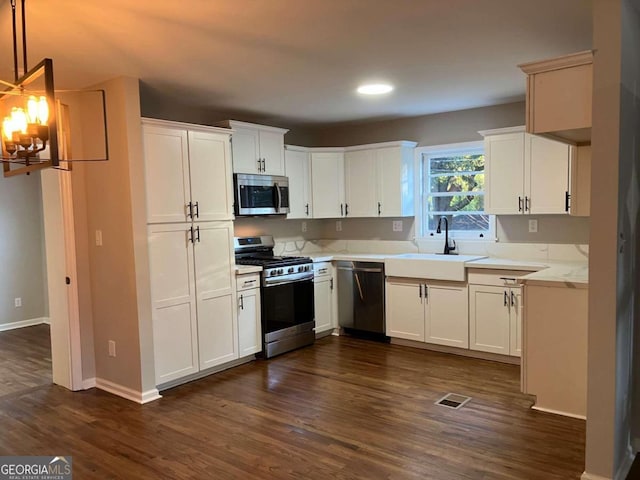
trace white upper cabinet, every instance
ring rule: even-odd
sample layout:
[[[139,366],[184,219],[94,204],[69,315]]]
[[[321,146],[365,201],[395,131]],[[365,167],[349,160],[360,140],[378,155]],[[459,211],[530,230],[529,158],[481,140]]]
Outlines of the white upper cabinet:
[[[188,131],[191,194],[194,212],[193,217],[194,221],[204,221],[227,220],[232,218],[233,194],[230,145],[228,135],[224,134],[198,131]]]
[[[233,202],[231,155],[228,132],[220,128],[204,127],[147,119],[143,119],[143,132],[147,210],[147,223],[173,223],[191,221],[229,220],[233,218],[232,206]]]
[[[525,185],[525,205],[526,213],[535,214],[563,214],[568,213],[566,198],[569,193],[569,168],[570,156],[575,152],[575,148],[568,144],[529,134],[525,134],[525,171],[529,172],[528,181]],[[528,169],[526,163],[527,158],[529,162]]]
[[[347,151],[345,155],[345,196],[346,202],[345,215],[353,217],[370,217],[377,216],[376,201],[377,203],[377,188],[376,151],[372,149],[367,150]]]
[[[285,175],[284,146],[284,135],[289,130],[231,120],[227,120],[218,124],[233,129],[232,139],[233,169],[234,173]]]
[[[402,142],[400,146],[386,147],[376,149],[377,191],[377,199],[376,212],[377,216],[388,217],[410,216],[414,215],[414,149],[417,143],[409,142]]]
[[[523,212],[524,196],[523,192],[524,180],[524,133],[510,133],[512,134],[493,135],[485,137],[485,212],[493,214],[519,214]]]
[[[311,184],[311,160],[310,155],[306,149],[299,147],[285,146],[285,173],[289,180],[289,189],[290,211],[286,218],[291,219],[301,219],[312,218],[313,214],[313,210]]]
[[[413,154],[415,143],[411,142],[395,142],[394,146],[383,144],[346,148],[345,163],[346,216],[357,217],[385,217],[412,216],[414,211],[413,185],[414,181],[413,172],[414,159]]]
[[[491,214],[564,214],[571,213],[569,206],[570,194],[571,159],[576,155],[576,147],[562,142],[525,133],[523,127],[512,128],[481,132],[485,137],[485,169],[486,175],[485,212]]]
[[[313,213],[313,218],[339,218],[345,215],[344,159],[344,154],[341,150],[340,152],[312,152],[311,157]]]

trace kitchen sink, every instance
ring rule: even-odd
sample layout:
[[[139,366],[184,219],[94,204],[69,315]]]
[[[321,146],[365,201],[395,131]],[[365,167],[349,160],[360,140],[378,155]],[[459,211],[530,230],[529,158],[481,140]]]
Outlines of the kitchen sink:
[[[485,256],[473,255],[455,255],[433,254],[408,253],[389,257],[385,260],[385,272],[386,276],[453,281],[466,281],[465,263],[475,260],[485,258]]]

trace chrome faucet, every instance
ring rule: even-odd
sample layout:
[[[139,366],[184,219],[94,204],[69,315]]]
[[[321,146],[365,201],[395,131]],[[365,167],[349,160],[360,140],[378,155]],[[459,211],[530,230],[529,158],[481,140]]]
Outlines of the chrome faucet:
[[[449,226],[447,217],[441,216],[438,222],[436,233],[441,234],[441,226],[443,219],[445,223],[445,236],[444,255],[454,254],[451,252],[456,249],[456,245],[454,240],[452,238],[451,240],[453,244],[451,247],[449,244],[448,230]]]

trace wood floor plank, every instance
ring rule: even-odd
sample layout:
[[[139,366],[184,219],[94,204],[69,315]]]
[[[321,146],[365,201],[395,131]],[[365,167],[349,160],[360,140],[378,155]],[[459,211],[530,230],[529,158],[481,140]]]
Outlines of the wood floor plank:
[[[269,360],[253,362],[164,392],[161,399],[143,407],[95,389],[74,394],[54,385],[36,388],[19,395],[0,398],[0,454],[73,455],[75,478],[178,479],[205,478],[228,479],[346,479],[529,480],[579,479],[584,467],[585,422],[531,410],[531,399],[519,393],[519,367],[346,337],[328,337],[309,347]],[[433,404],[448,391],[473,397],[461,410],[452,410]]]
[[[32,388],[52,383],[51,347],[49,326],[45,324],[32,326],[0,332],[0,397]]]

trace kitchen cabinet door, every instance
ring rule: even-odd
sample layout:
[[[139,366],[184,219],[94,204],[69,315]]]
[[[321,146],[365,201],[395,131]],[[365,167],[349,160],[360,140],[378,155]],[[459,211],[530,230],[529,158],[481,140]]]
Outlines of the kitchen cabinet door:
[[[262,348],[261,316],[260,307],[260,292],[259,288],[255,288],[238,292],[238,305],[237,309],[238,325],[238,349],[240,358],[260,352]]]
[[[469,348],[469,327],[467,286],[427,284],[425,302],[425,342],[462,348]]]
[[[263,162],[263,168],[261,173],[269,175],[277,175],[281,176],[285,174],[284,155],[284,134],[277,132],[263,130],[259,130],[259,142],[260,156]]]
[[[313,213],[313,208],[311,198],[311,165],[310,154],[304,151],[285,149],[285,173],[289,180],[289,189],[290,211],[286,219],[304,219],[311,218]]]
[[[414,216],[414,192],[414,146],[400,146],[402,147],[380,148],[376,150],[377,188],[377,201],[375,207],[377,216],[386,217]]]
[[[258,174],[262,173],[262,166],[260,154],[259,131],[254,129],[245,129],[237,128],[232,135],[231,141],[233,160],[233,172],[237,173]]]
[[[488,135],[485,139],[485,212],[491,214],[523,214],[524,202],[524,182],[525,172],[524,149],[524,133],[512,133],[499,135]]]
[[[344,156],[343,152],[315,152],[311,154],[312,180],[312,196],[314,209],[313,214],[313,218],[340,218],[344,216],[345,191],[344,184]]]
[[[386,282],[386,292],[385,296],[386,302],[386,335],[390,337],[405,339],[423,342],[425,341],[425,324],[424,287],[419,281],[400,281],[392,280]]]
[[[376,150],[357,150],[346,152],[344,157],[345,169],[345,197],[346,201],[345,210],[345,216],[356,217],[371,217],[378,216],[377,211],[377,185]]]
[[[225,134],[194,131],[188,131],[190,172],[191,197],[194,207],[194,220],[199,221],[233,220],[233,197],[231,156],[229,140],[229,136]]]
[[[509,355],[512,341],[510,334],[511,323],[510,312],[511,299],[508,288],[493,286],[469,285],[469,349],[474,350]]]
[[[233,235],[233,222],[209,222],[194,225],[194,259],[197,296],[199,355],[201,369],[209,368],[238,358],[237,314],[235,306],[236,291],[235,274],[231,269],[234,264]]]
[[[522,352],[522,288],[511,288],[509,293],[510,295],[510,345],[509,354],[513,356],[521,356]]]
[[[187,131],[183,129],[147,125],[143,125],[143,134],[147,215],[147,223],[174,223],[187,221],[187,205],[190,201],[189,166],[189,157]]]
[[[335,328],[333,314],[333,279],[329,276],[325,276],[314,281],[315,332],[316,334],[332,330]]]
[[[566,205],[566,197],[569,192],[569,165],[570,157],[576,148],[565,143],[534,135],[526,134],[525,159],[529,161],[525,168],[528,173],[528,180],[525,184],[526,213],[535,214],[564,214],[568,212]]]
[[[149,260],[151,288],[152,314],[156,383],[160,385],[198,371],[198,334],[193,255],[193,250],[188,239],[190,234],[185,225],[153,225],[149,227]]]

